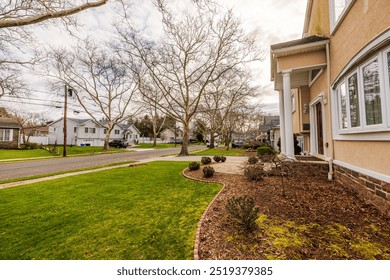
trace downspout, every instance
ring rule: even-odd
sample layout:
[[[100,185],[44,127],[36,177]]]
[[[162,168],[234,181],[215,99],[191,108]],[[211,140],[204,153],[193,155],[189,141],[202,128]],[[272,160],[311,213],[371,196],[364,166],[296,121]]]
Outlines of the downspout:
[[[327,123],[330,123],[331,137],[332,138],[330,142],[331,144],[331,153],[329,161],[328,160],[329,166],[328,179],[329,181],[333,180],[334,174],[333,166],[334,154],[334,146],[333,127],[332,106],[332,91],[330,83],[330,73],[331,75],[330,68],[330,50],[329,43],[330,45],[329,41],[326,45],[326,49],[327,69],[327,76],[328,92],[328,96],[329,100],[328,103],[330,107],[329,106],[329,111],[330,121]]]

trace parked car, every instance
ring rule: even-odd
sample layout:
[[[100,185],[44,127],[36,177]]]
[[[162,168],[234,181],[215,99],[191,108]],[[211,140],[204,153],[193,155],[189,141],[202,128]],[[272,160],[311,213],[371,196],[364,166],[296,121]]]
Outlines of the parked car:
[[[232,146],[232,148],[243,148],[244,146],[244,142],[242,141],[236,141],[231,144]]]
[[[124,148],[128,147],[128,142],[126,140],[122,139],[116,139],[109,142],[109,144],[110,147],[120,148]]]

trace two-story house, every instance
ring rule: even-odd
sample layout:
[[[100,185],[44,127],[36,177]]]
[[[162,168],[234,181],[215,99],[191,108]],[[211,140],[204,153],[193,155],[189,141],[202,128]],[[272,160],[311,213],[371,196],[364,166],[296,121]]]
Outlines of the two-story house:
[[[102,123],[98,123],[90,119],[85,119],[67,118],[67,145],[77,145],[100,146],[104,146],[104,142],[107,130]],[[125,139],[131,143],[137,142],[139,138],[140,133],[134,125],[130,124],[116,124],[110,134],[110,140],[119,139]],[[62,145],[64,141],[64,120],[62,118],[49,124],[49,144],[55,144]]]
[[[308,0],[302,39],[271,45],[271,79],[274,83],[275,90],[279,91],[281,150],[287,157],[294,158],[294,150],[293,133],[301,135],[310,154],[330,162],[335,171],[330,170],[329,177],[351,186],[363,193],[384,210],[389,212],[390,204],[390,6],[388,0],[365,1],[361,0]]]

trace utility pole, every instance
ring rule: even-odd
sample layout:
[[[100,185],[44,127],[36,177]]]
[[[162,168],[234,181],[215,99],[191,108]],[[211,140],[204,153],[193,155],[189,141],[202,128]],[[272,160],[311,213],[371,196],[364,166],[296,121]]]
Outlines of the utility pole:
[[[65,96],[64,103],[64,126],[63,130],[64,136],[63,153],[63,157],[66,157],[67,155],[67,150],[66,152],[67,145],[66,147],[67,141],[67,99],[68,91],[68,87],[65,83],[64,90],[65,90],[64,95]]]

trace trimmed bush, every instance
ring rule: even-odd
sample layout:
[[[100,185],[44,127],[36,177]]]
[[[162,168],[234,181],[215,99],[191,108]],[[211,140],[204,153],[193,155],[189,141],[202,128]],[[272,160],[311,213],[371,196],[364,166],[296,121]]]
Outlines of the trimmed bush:
[[[30,150],[31,149],[38,149],[42,146],[40,144],[32,142],[26,142],[25,144],[21,145],[22,149]]]
[[[247,232],[253,231],[256,227],[256,221],[259,215],[259,209],[254,206],[254,201],[253,197],[243,196],[241,197],[234,197],[229,199],[226,205],[226,209],[229,214],[238,224],[240,226]]]
[[[211,159],[210,157],[202,157],[201,159],[201,163],[205,165],[210,164],[212,160]]]
[[[192,171],[199,170],[200,166],[200,164],[196,162],[193,162],[189,163],[189,170]]]
[[[204,177],[208,178],[212,177],[215,171],[213,167],[209,166],[205,166],[203,169],[203,171]]]
[[[252,165],[258,163],[259,159],[255,156],[250,156],[248,159],[248,163]]]
[[[213,158],[214,161],[218,163],[221,161],[221,156],[217,155],[216,154]]]
[[[262,147],[257,148],[257,154],[258,156],[269,155],[274,155],[277,153],[270,147],[266,146],[262,146]]]
[[[220,156],[221,160],[221,162],[226,162],[226,157],[224,156]]]
[[[254,165],[247,165],[244,170],[244,176],[250,180],[254,181],[258,181],[262,180],[266,173],[261,165],[256,165],[252,164]]]

